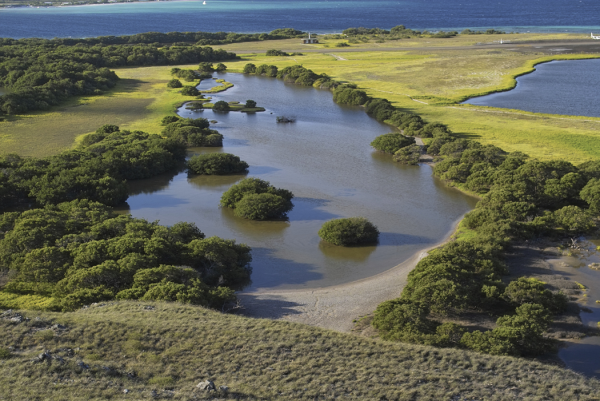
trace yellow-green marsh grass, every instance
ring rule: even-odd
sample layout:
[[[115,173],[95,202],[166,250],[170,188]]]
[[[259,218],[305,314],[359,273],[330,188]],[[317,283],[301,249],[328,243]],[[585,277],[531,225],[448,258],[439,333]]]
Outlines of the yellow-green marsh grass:
[[[0,394],[7,399],[79,400],[169,398],[175,400],[205,399],[320,400],[497,399],[592,399],[600,390],[600,382],[558,367],[524,359],[483,355],[456,349],[439,349],[402,343],[385,342],[291,323],[220,314],[203,308],[172,303],[112,302],[69,313],[21,312],[29,320],[18,324],[10,321],[10,315],[0,317],[0,348],[6,356],[0,364]],[[196,390],[197,383],[209,379],[218,386],[228,386],[228,391],[207,392]],[[52,359],[37,363],[30,362],[47,349]],[[122,394],[124,389],[129,389],[129,395]]]

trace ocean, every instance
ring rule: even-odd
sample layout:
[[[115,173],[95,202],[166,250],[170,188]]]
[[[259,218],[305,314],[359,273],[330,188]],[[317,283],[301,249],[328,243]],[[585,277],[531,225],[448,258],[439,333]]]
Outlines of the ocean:
[[[268,32],[274,29],[288,27],[318,33],[340,32],[349,27],[378,27],[387,29],[401,24],[413,29],[443,30],[482,29],[490,28],[521,32],[600,32],[600,0],[512,0],[494,1],[472,0],[418,0],[396,1],[318,0],[207,0],[205,6],[201,1],[169,1],[57,7],[24,7],[0,9],[0,37],[22,38],[85,37],[132,34],[151,31],[167,32],[180,31]]]

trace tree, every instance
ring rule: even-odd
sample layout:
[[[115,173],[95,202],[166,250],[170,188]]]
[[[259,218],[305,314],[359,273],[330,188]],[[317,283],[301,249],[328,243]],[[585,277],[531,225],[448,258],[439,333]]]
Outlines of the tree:
[[[211,153],[207,154],[193,156],[188,162],[188,166],[191,171],[197,174],[214,175],[233,174],[246,172],[249,166],[246,162],[240,160],[238,156],[226,153]]]
[[[230,107],[228,103],[224,101],[217,101],[213,106],[212,110],[213,109],[215,111],[224,112],[228,112],[230,109]]]
[[[243,71],[244,74],[252,74],[256,73],[256,65],[251,63],[249,63],[245,65]]]
[[[394,154],[400,149],[407,146],[411,145],[415,143],[415,139],[411,137],[407,137],[399,133],[389,133],[387,134],[380,135],[373,140],[370,145],[376,149],[383,152]]]
[[[402,164],[414,165],[418,165],[421,155],[421,147],[415,144],[401,148],[398,151],[394,153],[394,161],[398,162]]]
[[[179,88],[183,87],[183,85],[180,80],[176,79],[172,79],[167,83],[167,87],[172,88]]]
[[[269,193],[262,193],[260,194],[249,194],[244,196],[236,205],[234,213],[237,216],[252,220],[258,220],[281,219],[292,209],[292,203],[280,196]]]
[[[194,86],[184,86],[181,91],[181,94],[185,96],[195,96],[193,97],[200,95],[200,93],[198,89]]]
[[[213,64],[209,62],[203,62],[199,64],[198,70],[201,72],[206,73],[210,73],[214,72]]]
[[[281,197],[290,203],[290,205],[294,195],[290,191],[272,186],[269,182],[256,178],[246,178],[234,185],[222,195],[220,205],[226,207],[235,208],[237,203],[242,200],[243,197],[250,194],[270,193]]]
[[[255,108],[257,104],[254,100],[247,100],[245,104],[245,108]]]
[[[367,244],[373,244],[377,243],[379,235],[379,231],[373,224],[363,217],[353,217],[351,218],[334,219],[324,223],[318,233],[323,240],[332,244],[340,246],[349,246]]]
[[[591,178],[588,182],[582,190],[581,189],[580,195],[581,199],[586,202],[589,206],[589,210],[596,215],[600,214],[600,178]]]
[[[226,65],[222,63],[218,63],[215,69],[218,72],[222,72],[226,71],[227,67]]]

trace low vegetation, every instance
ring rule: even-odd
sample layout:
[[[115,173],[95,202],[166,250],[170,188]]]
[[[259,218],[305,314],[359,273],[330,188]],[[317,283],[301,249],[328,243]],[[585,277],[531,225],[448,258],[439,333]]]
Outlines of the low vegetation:
[[[84,199],[21,212],[4,213],[0,220],[0,264],[11,272],[10,279],[2,288],[2,294],[24,296],[23,302],[29,302],[28,296],[47,297],[46,310],[73,310],[92,303],[117,299],[132,299],[174,301],[221,308],[224,304],[234,299],[234,291],[248,283],[250,278],[250,247],[216,237],[207,238],[194,224],[180,223],[166,227],[127,215],[117,215],[107,206]],[[20,298],[9,298],[10,305],[3,305],[4,296],[0,296],[0,307],[9,308]]]
[[[388,153],[394,154],[402,148],[415,144],[415,139],[411,137],[407,137],[399,133],[387,133],[389,134],[384,134],[377,137],[371,142],[371,146],[377,150]]]
[[[246,162],[241,161],[239,157],[228,153],[207,153],[209,154],[196,155],[188,160],[187,164],[190,171],[196,174],[207,175],[214,175],[237,174],[246,172],[249,166]]]
[[[162,136],[178,141],[186,146],[221,147],[223,142],[223,136],[217,131],[209,128],[210,124],[208,120],[204,118],[193,119],[183,118],[176,116],[168,116],[163,118],[161,122],[164,127],[162,131]]]
[[[235,209],[235,214],[240,217],[255,220],[277,219],[284,218],[293,207],[292,201],[293,195],[290,191],[284,189],[276,188],[266,181],[255,178],[246,178],[233,186],[222,195],[220,204],[224,207]]]
[[[373,244],[378,243],[379,231],[373,224],[363,217],[352,217],[350,218],[335,219],[324,223],[318,233],[321,239],[329,243],[340,246],[351,246]]]
[[[524,359],[478,355],[467,351],[379,341],[287,322],[247,318],[223,314],[196,306],[165,302],[131,301],[109,302],[67,313],[28,312],[0,314],[0,346],[8,357],[0,362],[0,394],[9,399],[37,398],[83,400],[169,398],[175,400],[217,398],[223,399],[274,400],[283,398],[298,400],[333,399],[364,400],[395,399],[558,399],[581,400],[594,398],[600,390],[599,382],[558,367]],[[211,379],[218,389],[210,393],[196,389],[197,383]],[[52,337],[35,333],[53,331]]]

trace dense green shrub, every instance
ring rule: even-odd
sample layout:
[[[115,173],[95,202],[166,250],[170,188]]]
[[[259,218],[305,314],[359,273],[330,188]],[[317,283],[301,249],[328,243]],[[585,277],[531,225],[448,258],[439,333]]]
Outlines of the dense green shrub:
[[[247,100],[244,107],[247,108],[255,108],[257,104],[254,100]]]
[[[162,131],[162,135],[177,141],[187,146],[222,147],[223,136],[216,131],[208,128],[210,124],[206,118],[190,119],[178,118],[173,121],[173,116],[163,119],[163,124],[167,123]]]
[[[414,165],[418,165],[421,155],[421,147],[417,145],[410,145],[400,149],[394,153],[394,158],[393,156],[394,161],[398,162],[402,164]]]
[[[502,297],[515,306],[527,303],[539,304],[555,313],[562,312],[566,310],[568,300],[563,293],[554,294],[544,287],[544,283],[534,278],[528,278],[523,277],[510,282],[503,293]]]
[[[198,71],[199,71],[202,73],[211,73],[215,71],[214,67],[213,69],[213,64],[209,62],[201,62],[198,67]]]
[[[266,51],[266,56],[289,56],[289,54],[283,51],[274,49],[273,49]]]
[[[323,240],[332,244],[342,246],[348,246],[368,244],[373,244],[377,243],[379,236],[379,231],[373,224],[363,217],[353,217],[351,218],[334,219],[324,223],[318,233]]]
[[[394,154],[400,149],[410,145],[415,144],[415,139],[411,137],[407,137],[399,133],[389,133],[387,134],[379,135],[372,141],[370,145],[376,149],[383,152]]]
[[[242,200],[243,197],[250,194],[257,194],[268,193],[279,196],[286,200],[291,205],[291,200],[293,199],[293,195],[290,191],[272,186],[269,182],[256,178],[246,178],[234,185],[222,195],[220,203],[223,207],[235,208],[237,203]]]
[[[235,290],[247,284],[250,276],[250,247],[215,237],[205,239],[204,235],[194,224],[180,223],[166,227],[127,215],[117,215],[107,206],[86,200],[79,200],[18,213],[4,213],[0,218],[0,264],[12,270],[11,278],[3,290],[17,294],[51,296],[55,299],[54,309],[71,310],[86,304],[113,299],[145,299],[177,301],[216,307],[231,299]]]
[[[227,66],[226,65],[222,63],[218,63],[215,68],[215,71],[219,72],[223,72],[227,70]]]
[[[234,214],[239,217],[254,220],[260,220],[279,219],[284,217],[291,208],[291,202],[280,196],[269,193],[263,193],[259,194],[246,194],[240,201],[236,203]]]
[[[171,75],[173,75],[179,78],[183,79],[187,82],[192,82],[200,78],[197,72],[193,70],[187,69],[181,69],[176,67],[171,69]]]
[[[256,73],[256,68],[255,64],[249,63],[245,65],[243,71],[244,74],[252,74]]]
[[[228,153],[211,153],[207,154],[193,156],[187,163],[189,169],[194,173],[208,175],[217,175],[241,173],[246,172],[249,166],[246,162],[241,161],[239,157]]]
[[[228,103],[224,101],[217,101],[214,105],[212,109],[215,111],[224,112],[228,112],[230,109],[230,107]]]
[[[200,93],[198,89],[194,86],[184,86],[181,91],[181,94],[185,96],[196,96],[200,95]]]
[[[275,65],[270,65],[262,64],[256,68],[255,74],[258,75],[265,75],[269,77],[276,77],[278,73],[278,69]]]
[[[66,151],[54,156],[40,159],[34,158],[25,159],[15,155],[0,157],[0,168],[4,172],[0,178],[0,202],[2,209],[17,204],[34,202],[45,205],[85,198],[111,205],[118,205],[126,200],[128,191],[125,180],[148,178],[171,170],[177,167],[185,158],[185,145],[176,140],[136,131],[119,131],[118,126],[107,125],[98,129],[96,133],[86,136],[81,142],[79,149]]]
[[[337,103],[351,105],[362,105],[366,103],[369,98],[366,92],[353,88],[349,87],[346,85],[340,85],[334,90],[333,95],[333,100]]]
[[[180,80],[176,79],[172,79],[167,83],[167,87],[172,88],[182,88],[183,86],[183,85]]]

